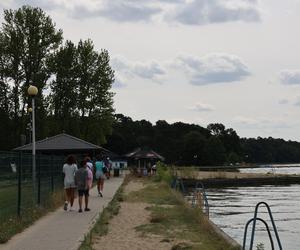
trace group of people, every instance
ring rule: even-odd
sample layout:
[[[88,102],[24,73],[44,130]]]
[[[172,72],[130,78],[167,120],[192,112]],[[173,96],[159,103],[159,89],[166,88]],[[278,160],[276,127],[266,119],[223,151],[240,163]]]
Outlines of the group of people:
[[[75,196],[76,188],[78,193],[78,198],[79,208],[78,212],[81,213],[84,211],[90,211],[90,208],[88,207],[89,199],[89,191],[92,187],[94,174],[97,181],[97,188],[99,196],[103,198],[104,181],[110,172],[111,165],[109,161],[98,155],[96,158],[95,165],[91,160],[91,158],[87,156],[80,163],[79,168],[78,168],[75,156],[69,155],[66,160],[66,162],[63,166],[64,181],[64,185],[65,193],[66,197],[64,205],[64,209],[66,212],[69,208],[69,211],[73,211],[73,207]],[[84,198],[84,210],[83,207],[83,196]]]

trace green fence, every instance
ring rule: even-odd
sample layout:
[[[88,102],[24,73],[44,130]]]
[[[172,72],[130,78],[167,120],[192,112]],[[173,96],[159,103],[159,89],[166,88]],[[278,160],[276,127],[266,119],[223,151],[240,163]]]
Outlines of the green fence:
[[[62,173],[63,157],[36,154],[36,182],[33,186],[32,177],[32,155],[19,152],[0,152],[0,223],[16,215],[20,216],[27,210],[32,208],[37,205],[46,206],[51,194],[57,189],[62,189],[63,184]]]

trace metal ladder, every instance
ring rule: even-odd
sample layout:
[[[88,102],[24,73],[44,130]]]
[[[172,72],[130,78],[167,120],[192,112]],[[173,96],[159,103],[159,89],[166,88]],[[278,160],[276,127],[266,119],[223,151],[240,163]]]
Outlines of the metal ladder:
[[[261,219],[262,218],[257,217],[258,209],[260,205],[264,205],[267,209],[272,225],[276,238],[279,249],[282,250],[282,246],[280,240],[277,230],[272,214],[271,210],[269,206],[266,202],[258,202],[255,208],[254,217],[247,222],[245,227],[243,243],[243,248],[241,249],[245,250],[248,227],[251,222],[253,223],[251,237],[250,245],[249,250],[252,250],[253,248],[254,238],[256,226],[256,222],[257,220],[263,222],[267,230],[270,242],[272,249],[273,250],[275,249],[273,239],[268,225],[265,220]]]
[[[206,193],[204,186],[202,182],[197,182],[195,186],[192,200],[192,206],[195,206],[196,204],[196,197],[199,192],[200,192],[202,196],[204,199],[203,198],[204,208],[204,212],[209,219],[209,205]]]
[[[171,188],[178,190],[179,188],[184,194],[186,190],[185,191],[185,187],[182,179],[181,178],[175,177],[172,182],[171,184]]]

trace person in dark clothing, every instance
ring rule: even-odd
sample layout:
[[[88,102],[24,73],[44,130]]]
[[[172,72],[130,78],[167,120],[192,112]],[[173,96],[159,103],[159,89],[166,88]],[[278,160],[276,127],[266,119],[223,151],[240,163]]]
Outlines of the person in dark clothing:
[[[75,176],[75,182],[77,186],[79,199],[78,198],[79,204],[79,211],[81,214],[82,210],[82,199],[84,195],[85,197],[85,207],[84,211],[90,211],[90,209],[88,207],[89,196],[88,177],[88,173],[86,161],[82,161],[80,165],[80,168],[76,171]]]

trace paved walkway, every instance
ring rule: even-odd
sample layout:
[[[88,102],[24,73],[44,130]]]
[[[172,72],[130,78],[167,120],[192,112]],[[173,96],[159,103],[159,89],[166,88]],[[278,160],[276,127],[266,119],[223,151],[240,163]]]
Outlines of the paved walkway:
[[[90,197],[89,206],[92,210],[88,212],[78,213],[78,201],[76,198],[74,205],[75,211],[64,211],[62,207],[42,218],[23,232],[15,236],[7,243],[3,245],[0,245],[0,250],[69,250],[77,250],[81,243],[85,235],[93,225],[99,214],[108,204],[123,181],[123,177],[116,177],[105,181],[104,188],[104,198],[98,197],[96,188],[93,188],[90,192]]]

